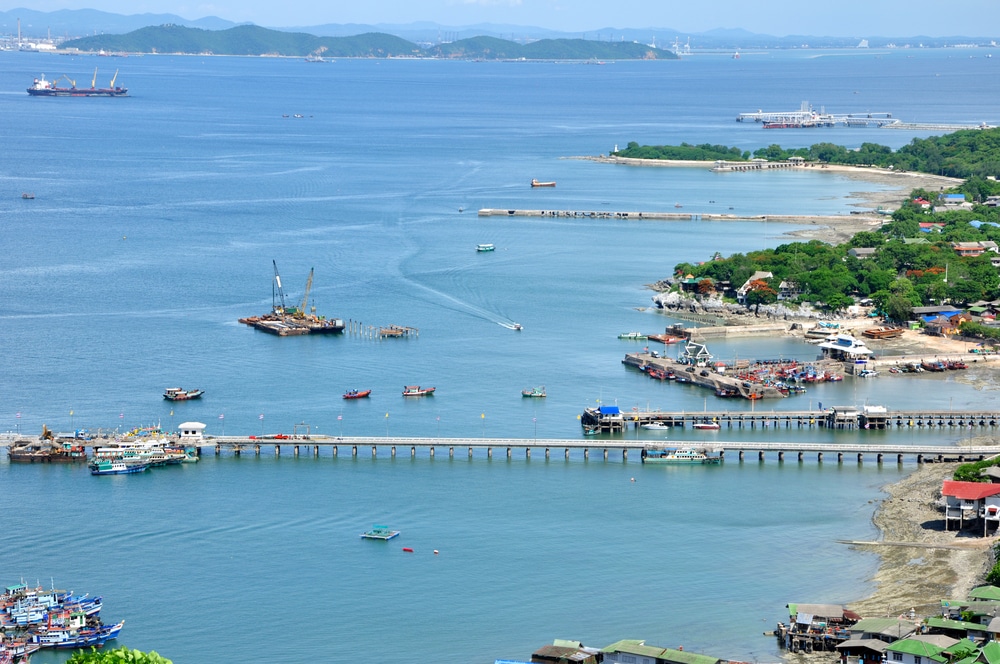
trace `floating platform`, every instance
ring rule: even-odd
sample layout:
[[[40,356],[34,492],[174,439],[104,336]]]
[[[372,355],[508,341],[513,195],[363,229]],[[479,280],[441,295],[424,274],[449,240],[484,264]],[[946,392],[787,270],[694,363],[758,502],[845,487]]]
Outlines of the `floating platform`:
[[[342,319],[329,319],[311,316],[300,318],[289,316],[266,315],[241,318],[239,322],[264,332],[278,336],[295,336],[313,334],[336,334],[343,333],[346,327]]]
[[[375,524],[369,531],[361,534],[361,538],[387,541],[396,537],[400,534],[400,531],[392,530],[387,526]]]

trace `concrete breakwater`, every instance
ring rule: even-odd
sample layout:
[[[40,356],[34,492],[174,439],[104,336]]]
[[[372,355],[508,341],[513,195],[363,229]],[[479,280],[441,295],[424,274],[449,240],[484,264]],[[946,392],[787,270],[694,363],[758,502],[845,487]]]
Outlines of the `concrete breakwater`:
[[[861,215],[749,215],[691,212],[635,211],[585,210],[552,210],[497,208],[483,208],[477,211],[480,217],[540,217],[605,219],[628,221],[655,220],[666,221],[772,221],[784,223],[827,223],[857,221],[859,217],[869,216],[873,219],[878,218],[875,214]]]

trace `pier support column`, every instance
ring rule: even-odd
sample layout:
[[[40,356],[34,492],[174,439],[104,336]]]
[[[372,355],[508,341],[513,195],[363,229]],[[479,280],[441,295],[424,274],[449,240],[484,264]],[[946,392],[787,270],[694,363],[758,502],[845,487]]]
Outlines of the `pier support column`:
[[[488,447],[487,450],[487,455],[488,459],[492,459],[492,447]]]
[[[299,445],[294,445],[293,448],[293,455],[298,458],[300,452]]]
[[[373,445],[371,449],[371,454],[372,458],[376,458],[377,456],[377,446]]]
[[[454,458],[454,448],[455,447],[451,446],[449,448],[449,458]]]
[[[758,459],[761,463],[765,460],[765,456],[764,451],[759,451],[758,454]]]
[[[584,451],[584,456],[585,460],[589,460],[589,448],[585,448]]]
[[[878,464],[882,464],[883,462],[883,453],[878,453],[877,456],[877,462]]]
[[[352,455],[353,457],[357,457],[357,445],[353,445],[352,448]]]
[[[511,448],[507,446],[506,450],[506,454],[508,459],[510,459],[512,454]]]
[[[897,454],[897,464],[903,464],[903,455],[901,454]]]
[[[608,452],[607,448],[604,448],[603,453],[603,457],[606,462],[608,458]]]
[[[338,454],[339,450],[337,445],[334,445],[332,449],[334,459],[335,458],[339,455]]]
[[[804,453],[800,451],[799,451],[797,455],[797,459],[799,463],[803,462],[803,457]]]
[[[260,446],[259,444],[255,444],[254,448],[255,450],[255,455],[258,456],[260,455]]]
[[[843,461],[843,453],[839,451],[837,455],[838,463],[842,463]]]
[[[550,450],[547,446],[545,449],[545,458],[548,460],[550,457]]]
[[[432,458],[434,458],[435,454],[435,447],[432,445],[429,450],[430,456]]]
[[[411,456],[411,458],[414,458],[415,456],[415,446],[411,446],[410,452]]]
[[[280,457],[280,445],[275,444],[274,449],[274,453],[276,457]]]
[[[216,445],[215,448],[215,452],[216,456],[219,456],[221,453],[221,445]]]
[[[564,455],[566,460],[568,460],[570,456],[570,452],[569,448],[567,448],[565,449],[565,453]]]
[[[530,447],[526,447],[525,453],[526,455],[526,459],[530,459],[531,457],[531,449]]]
[[[744,452],[743,450],[739,450],[738,454],[738,458],[740,462],[744,461]]]
[[[623,461],[627,461],[628,457],[628,450],[623,448],[622,453],[622,459]]]
[[[396,446],[394,445],[392,446],[391,447],[390,454],[391,458],[395,458],[396,456]]]
[[[859,464],[863,462],[863,460],[864,454],[860,452],[857,455],[857,459]]]
[[[470,446],[468,448],[468,458],[473,458],[473,448],[474,447]]]
[[[818,463],[822,463],[823,459],[823,452],[818,452],[817,457],[817,461]]]
[[[924,463],[924,458],[922,454],[918,454],[917,457],[917,464],[919,465]]]
[[[235,445],[237,446],[234,446],[234,453],[237,457],[241,455],[241,448],[239,445]]]
[[[778,454],[778,460],[779,462],[783,462],[784,460],[784,453],[783,451],[779,451]]]

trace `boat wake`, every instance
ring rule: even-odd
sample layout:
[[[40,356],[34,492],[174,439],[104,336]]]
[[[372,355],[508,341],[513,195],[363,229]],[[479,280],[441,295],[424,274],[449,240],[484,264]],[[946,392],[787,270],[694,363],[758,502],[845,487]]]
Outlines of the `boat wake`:
[[[437,304],[451,310],[491,322],[511,330],[519,329],[519,324],[507,317],[466,301],[413,280],[409,279],[410,283],[418,289],[436,297],[427,300],[438,299]]]

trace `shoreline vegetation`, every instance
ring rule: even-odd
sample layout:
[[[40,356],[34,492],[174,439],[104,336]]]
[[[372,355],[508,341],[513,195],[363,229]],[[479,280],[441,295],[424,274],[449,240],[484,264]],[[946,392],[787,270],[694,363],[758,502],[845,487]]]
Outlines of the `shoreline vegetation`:
[[[875,542],[844,542],[834,545],[878,555],[878,568],[868,581],[875,586],[869,596],[848,601],[844,604],[864,617],[896,617],[914,608],[919,615],[937,615],[941,599],[964,598],[971,589],[983,583],[992,563],[991,547],[998,537],[974,537],[966,532],[944,531],[943,515],[937,505],[943,480],[952,478],[958,463],[931,463],[919,467],[902,479],[883,487],[886,496],[879,500],[871,519],[880,534]],[[960,178],[878,167],[826,164],[823,169],[803,167],[885,187],[882,191],[866,191],[862,188],[850,194],[858,206],[901,206],[914,189],[945,190],[960,186],[965,181]],[[855,233],[876,229],[887,219],[855,214],[856,218],[830,217],[829,222],[782,217],[778,221],[813,226],[788,235],[832,243],[847,242]],[[570,157],[608,164],[636,167],[712,168],[714,161],[646,159],[610,155]],[[949,339],[916,338],[909,330],[904,342],[925,352],[966,353],[966,343]],[[838,659],[837,653],[820,653],[806,656],[783,653],[788,660],[831,661]],[[829,597],[791,598],[819,602],[835,601]],[[995,371],[982,366],[983,380],[990,380]],[[730,323],[746,317],[722,315]],[[996,441],[991,437],[974,444],[988,444]],[[671,312],[673,316],[684,318],[683,312]]]

